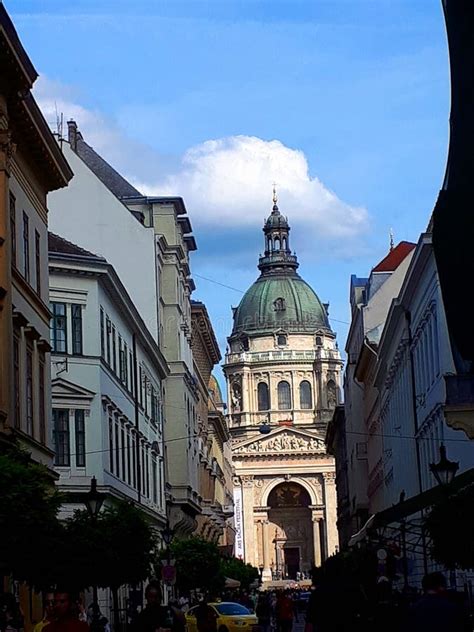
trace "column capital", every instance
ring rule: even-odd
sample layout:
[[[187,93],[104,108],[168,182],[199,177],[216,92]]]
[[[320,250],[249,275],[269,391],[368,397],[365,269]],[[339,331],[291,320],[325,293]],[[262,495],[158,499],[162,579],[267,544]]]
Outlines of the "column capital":
[[[252,475],[242,475],[244,476],[240,476],[241,483],[243,487],[250,488],[254,487],[254,476]]]
[[[335,483],[336,475],[336,473],[334,472],[323,472],[322,475],[325,483],[328,484]]]

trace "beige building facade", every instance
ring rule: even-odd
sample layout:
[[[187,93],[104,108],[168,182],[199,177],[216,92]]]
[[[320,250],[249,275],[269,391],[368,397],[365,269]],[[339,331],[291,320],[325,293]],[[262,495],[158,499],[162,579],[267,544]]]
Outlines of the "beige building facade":
[[[334,459],[326,453],[324,438],[327,424],[340,398],[340,376],[342,365],[334,334],[329,325],[327,305],[323,305],[312,289],[297,273],[298,261],[290,249],[288,220],[280,214],[275,195],[273,210],[264,227],[265,251],[259,262],[260,276],[247,292],[234,312],[234,324],[225,360],[224,370],[228,386],[229,421],[232,443],[236,537],[236,555],[259,567],[265,580],[302,577],[338,549]]]

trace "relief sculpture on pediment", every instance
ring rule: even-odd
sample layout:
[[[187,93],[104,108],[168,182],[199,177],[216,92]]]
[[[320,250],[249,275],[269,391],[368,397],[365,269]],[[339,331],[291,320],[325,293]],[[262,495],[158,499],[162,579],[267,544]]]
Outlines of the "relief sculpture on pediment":
[[[320,452],[325,450],[324,440],[320,438],[299,436],[295,434],[287,433],[282,433],[272,438],[265,440],[256,441],[252,443],[236,448],[234,453],[249,453],[282,452],[305,451],[309,452],[316,451]]]

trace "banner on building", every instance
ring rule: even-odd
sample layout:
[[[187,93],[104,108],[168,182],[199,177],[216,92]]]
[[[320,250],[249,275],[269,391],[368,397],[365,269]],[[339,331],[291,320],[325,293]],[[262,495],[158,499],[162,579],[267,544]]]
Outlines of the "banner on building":
[[[241,487],[234,487],[234,508],[235,538],[235,557],[242,559],[244,559],[244,548],[243,525],[242,496],[242,491]]]

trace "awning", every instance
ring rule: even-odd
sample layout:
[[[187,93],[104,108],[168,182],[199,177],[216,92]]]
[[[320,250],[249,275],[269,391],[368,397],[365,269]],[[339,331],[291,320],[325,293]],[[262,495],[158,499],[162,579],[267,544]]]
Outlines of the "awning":
[[[403,500],[396,504],[371,516],[363,527],[355,534],[350,539],[348,545],[353,546],[364,540],[369,534],[369,530],[388,528],[392,525],[405,521],[419,512],[434,505],[448,495],[453,494],[474,481],[474,468],[472,468],[455,477],[450,485],[444,487],[440,485],[435,486],[413,497]],[[418,524],[417,529],[421,528]],[[397,526],[394,530],[398,530]]]
[[[239,588],[241,584],[240,581],[230,578],[226,577],[225,580],[225,588]]]

